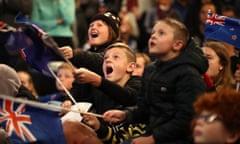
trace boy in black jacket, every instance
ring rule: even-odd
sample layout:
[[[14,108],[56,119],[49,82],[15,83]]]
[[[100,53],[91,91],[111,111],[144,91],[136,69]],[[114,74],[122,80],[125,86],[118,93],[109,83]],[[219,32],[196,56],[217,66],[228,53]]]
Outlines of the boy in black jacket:
[[[131,76],[136,64],[136,57],[129,47],[129,46],[121,42],[116,42],[109,46],[104,53],[104,59],[103,66],[104,78],[97,74],[84,68],[81,68],[75,71],[75,75],[76,79],[79,83],[87,83],[93,86],[91,90],[84,92],[84,90],[79,88],[73,87],[72,91],[74,96],[76,97],[77,101],[86,101],[92,103],[94,111],[101,114],[110,109],[116,108],[121,109],[125,108],[129,106],[135,106],[137,99],[137,95],[140,88],[141,80],[139,76]],[[115,129],[115,134],[111,132],[111,137],[105,138],[104,143],[114,143],[121,142],[124,138],[120,130],[116,130],[119,125],[110,125],[104,122],[99,121],[95,118],[84,114],[83,118],[83,122],[87,124],[97,131],[97,133],[100,138],[104,138],[109,130]],[[136,135],[136,133],[142,133],[146,125],[136,125],[139,126],[139,131],[134,131]],[[129,128],[125,124],[120,124],[121,129],[122,127]],[[135,127],[135,125],[131,127]]]
[[[188,44],[189,34],[187,28],[180,22],[171,18],[167,18],[157,22],[153,28],[148,44],[149,44],[149,53],[157,58],[156,60],[145,69],[142,82],[142,87],[136,109],[124,111],[116,110],[111,110],[103,114],[104,119],[112,123],[114,123],[125,120],[129,122],[147,122],[147,130],[145,134],[139,137],[125,141],[124,143],[145,144],[171,144],[169,143],[178,144],[180,143],[185,144],[190,143],[190,122],[194,114],[192,106],[193,103],[199,94],[205,92],[205,84],[202,75],[206,70],[208,66],[207,60],[203,55],[199,48],[198,48],[190,41]]]

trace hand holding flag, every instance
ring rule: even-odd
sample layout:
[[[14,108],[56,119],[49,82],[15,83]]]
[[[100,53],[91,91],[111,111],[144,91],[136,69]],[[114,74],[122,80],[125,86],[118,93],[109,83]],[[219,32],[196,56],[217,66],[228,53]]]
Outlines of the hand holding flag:
[[[65,61],[72,65],[73,66],[69,60],[64,57],[60,51],[59,52],[58,46],[54,40],[36,24],[26,18],[21,13],[16,16],[16,23],[19,23],[24,24],[24,27],[19,31],[12,33],[10,37],[6,46],[8,50],[20,50],[22,56],[27,62],[31,67],[48,76],[52,76],[52,75],[48,68],[47,64],[52,61]]]
[[[17,103],[9,99],[2,99],[1,97],[0,102],[0,122],[2,126],[3,126],[7,133],[10,138],[11,143],[30,143],[35,142],[45,144],[64,144],[66,143],[62,128],[62,124],[61,121],[58,116],[58,112],[54,111],[47,110],[35,107],[21,103]]]

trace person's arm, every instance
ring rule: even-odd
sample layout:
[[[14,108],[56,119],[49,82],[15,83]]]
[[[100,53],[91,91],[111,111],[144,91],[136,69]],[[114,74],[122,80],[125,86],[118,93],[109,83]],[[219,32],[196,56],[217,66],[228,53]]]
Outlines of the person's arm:
[[[103,65],[103,57],[104,53],[102,52],[95,52],[87,51],[87,52],[76,49],[72,49],[72,48],[68,46],[64,46],[64,47],[59,48],[59,50],[66,59],[69,59],[76,68],[80,68],[82,67],[94,72],[102,76],[103,76],[102,63]]]
[[[119,103],[125,106],[131,106],[136,104],[137,100],[137,96],[141,86],[141,78],[136,76],[130,78],[124,87],[122,87],[112,82],[105,79],[102,79],[101,84],[99,87],[96,87],[107,95],[109,96]]]
[[[98,89],[122,105],[127,106],[131,106],[136,104],[137,96],[139,89],[140,91],[141,82],[141,78],[136,76],[130,78],[127,82],[124,87],[119,86],[119,85],[112,82],[91,71],[85,68],[80,68],[76,70],[75,69],[74,74],[75,80],[79,82],[81,84],[90,84]]]
[[[77,50],[74,50],[73,52],[73,56],[70,60],[73,64],[75,66],[78,68],[83,67],[88,69],[96,73],[101,75],[102,77],[103,75],[102,65],[103,63],[103,53],[89,52],[85,52]]]

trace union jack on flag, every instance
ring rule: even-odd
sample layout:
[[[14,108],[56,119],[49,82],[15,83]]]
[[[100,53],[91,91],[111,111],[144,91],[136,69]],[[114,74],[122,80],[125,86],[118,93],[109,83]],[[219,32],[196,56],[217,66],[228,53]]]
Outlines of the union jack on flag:
[[[58,112],[43,109],[31,106],[24,104],[14,102],[11,100],[4,99],[0,99],[0,124],[5,130],[9,137],[11,143],[15,144],[19,143],[23,144],[36,142],[42,144],[64,144],[66,143],[62,128],[61,120],[58,116]]]
[[[208,17],[206,21],[206,23],[210,23],[210,25],[212,25],[216,24],[222,26],[224,26],[225,22],[225,20],[226,16],[220,16],[215,13],[214,14],[212,13],[208,13]]]
[[[205,40],[207,39],[211,39],[228,43],[233,45],[237,48],[240,49],[240,21],[239,19],[231,18],[226,16],[222,16],[215,13],[212,13],[210,10],[208,13],[208,17],[206,21],[205,28],[204,36]]]
[[[3,108],[0,109],[0,115],[1,115],[0,119],[0,123],[6,121],[6,131],[8,135],[10,135],[14,132],[15,132],[17,136],[23,140],[25,142],[26,142],[28,138],[30,142],[32,142],[36,141],[36,139],[25,125],[26,124],[32,124],[30,115],[23,114],[23,113],[25,110],[25,104],[20,104],[15,110],[14,108],[14,104],[12,101],[8,100],[4,100],[3,103]]]

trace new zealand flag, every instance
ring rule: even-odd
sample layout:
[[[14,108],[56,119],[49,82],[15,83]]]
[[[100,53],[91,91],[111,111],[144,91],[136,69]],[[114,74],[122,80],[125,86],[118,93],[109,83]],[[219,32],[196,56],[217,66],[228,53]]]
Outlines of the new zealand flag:
[[[58,113],[59,112],[42,109],[28,105],[14,102],[12,100],[4,99],[0,99],[0,123],[3,127],[8,135],[12,144],[25,144],[29,143],[46,144],[65,144],[66,142],[63,132],[62,127],[61,121],[58,115]]]
[[[209,12],[208,15],[206,22],[204,35],[205,39],[211,39],[220,41],[228,43],[233,45],[237,48],[240,49],[240,20],[228,17],[215,14],[216,13]]]
[[[33,23],[29,20],[24,17],[23,15],[19,14],[16,18],[16,22],[24,25],[21,29],[17,31],[12,33],[9,37],[7,42],[6,47],[9,50],[20,50],[21,55],[24,60],[33,68],[46,75],[51,76],[53,76],[52,75],[48,67],[48,63],[54,61],[67,61],[58,49],[58,46],[54,40],[45,32],[37,25]]]

